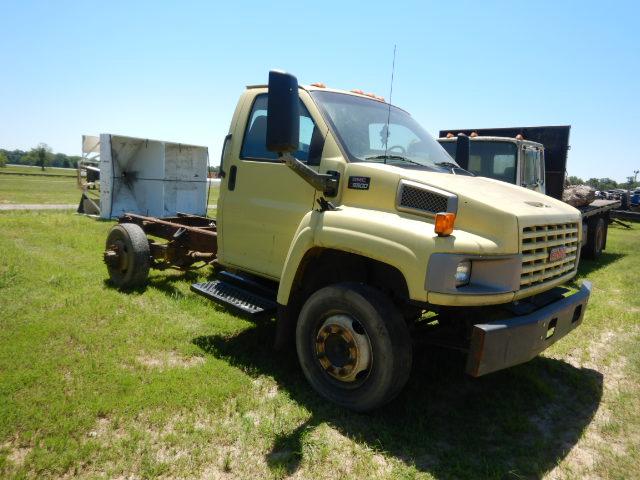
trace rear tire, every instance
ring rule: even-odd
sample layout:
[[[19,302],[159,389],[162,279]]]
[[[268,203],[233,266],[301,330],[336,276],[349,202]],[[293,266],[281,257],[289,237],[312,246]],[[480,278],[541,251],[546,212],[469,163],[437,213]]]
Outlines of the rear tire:
[[[120,289],[132,289],[144,286],[148,277],[151,261],[149,243],[145,233],[141,227],[132,223],[124,223],[114,226],[109,232],[106,242],[105,260],[112,285]],[[116,252],[116,257],[108,258],[108,252]]]
[[[400,312],[384,294],[366,285],[355,283],[340,283],[320,289],[308,298],[301,311],[296,330],[296,345],[300,364],[308,381],[319,394],[330,401],[348,409],[361,412],[373,410],[392,400],[404,386],[410,374],[412,359],[412,346],[408,329]]]
[[[584,254],[585,258],[596,260],[600,257],[604,248],[605,237],[606,233],[605,228],[605,220],[601,217],[597,217],[590,220],[588,224],[588,239]]]

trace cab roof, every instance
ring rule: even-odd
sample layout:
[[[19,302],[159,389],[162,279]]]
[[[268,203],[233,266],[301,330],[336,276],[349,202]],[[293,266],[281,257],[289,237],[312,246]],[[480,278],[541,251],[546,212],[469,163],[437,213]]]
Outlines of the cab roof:
[[[385,98],[371,93],[356,89],[350,91],[341,89],[332,88],[315,84],[308,85],[298,85],[299,88],[310,92],[313,91],[324,91],[349,95],[373,100],[389,105]],[[268,88],[267,84],[246,85],[246,89]],[[397,108],[401,108],[392,104],[391,105]]]
[[[526,145],[530,145],[534,146],[543,147],[541,143],[530,140],[524,139],[518,139],[514,137],[485,136],[479,136],[469,137],[469,141],[499,141],[515,143],[521,143]],[[457,140],[454,135],[453,137],[442,137],[438,138],[438,141],[452,142]]]

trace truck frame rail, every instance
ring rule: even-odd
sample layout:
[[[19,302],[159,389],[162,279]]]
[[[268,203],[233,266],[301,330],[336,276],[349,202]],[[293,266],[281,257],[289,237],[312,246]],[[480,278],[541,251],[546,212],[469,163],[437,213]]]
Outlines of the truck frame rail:
[[[159,242],[154,238],[148,238],[150,254],[153,261],[152,267],[156,269],[164,269],[168,268],[187,269],[197,262],[209,263],[215,260],[217,252],[217,229],[215,220],[208,217],[179,213],[174,217],[155,218],[131,213],[127,213],[118,219],[119,224],[132,223],[142,228],[146,235],[165,240],[167,242]]]

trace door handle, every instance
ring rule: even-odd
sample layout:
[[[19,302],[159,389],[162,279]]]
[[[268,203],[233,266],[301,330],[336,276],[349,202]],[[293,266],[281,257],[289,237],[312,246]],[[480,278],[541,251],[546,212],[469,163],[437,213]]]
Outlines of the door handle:
[[[231,166],[229,172],[228,185],[228,189],[229,191],[233,191],[235,189],[237,173],[237,168],[235,165]]]

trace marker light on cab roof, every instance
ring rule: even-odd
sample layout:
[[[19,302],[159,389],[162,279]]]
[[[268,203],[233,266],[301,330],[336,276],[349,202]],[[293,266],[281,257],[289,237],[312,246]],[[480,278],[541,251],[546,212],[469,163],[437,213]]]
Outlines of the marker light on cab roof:
[[[364,92],[363,90],[359,89],[353,89],[349,92],[369,97],[375,99],[379,101],[385,102],[385,98],[370,92]]]

